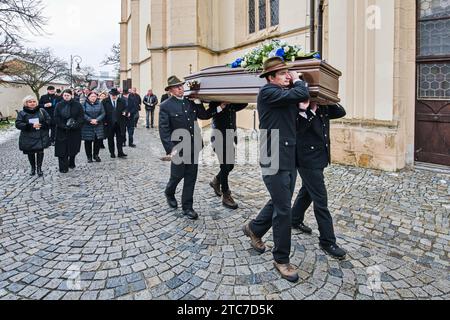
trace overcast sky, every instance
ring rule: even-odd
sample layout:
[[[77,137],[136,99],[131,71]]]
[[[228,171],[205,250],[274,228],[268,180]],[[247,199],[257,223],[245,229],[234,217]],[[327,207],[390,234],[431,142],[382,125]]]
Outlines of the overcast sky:
[[[100,63],[109,52],[114,43],[119,43],[120,39],[120,0],[42,0],[46,7],[44,14],[49,20],[48,24],[45,29],[49,34],[37,37],[31,36],[25,37],[33,42],[26,44],[29,47],[48,47],[52,48],[55,54],[69,62],[71,54],[81,56],[83,60],[82,66],[90,65],[97,71],[110,71],[114,68],[108,67],[101,67]]]

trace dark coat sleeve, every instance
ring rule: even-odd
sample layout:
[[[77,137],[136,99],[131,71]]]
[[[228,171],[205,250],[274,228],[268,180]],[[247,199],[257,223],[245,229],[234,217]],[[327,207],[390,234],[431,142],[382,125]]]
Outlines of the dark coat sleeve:
[[[328,114],[330,119],[338,119],[342,118],[346,116],[346,112],[343,106],[339,104],[335,104],[337,105],[329,105],[328,108]]]
[[[297,132],[301,133],[299,134],[303,134],[308,130],[309,130],[312,125],[312,122],[313,120],[316,116],[312,111],[310,107],[309,106],[305,112],[307,116],[307,118],[304,118],[300,113],[298,114],[297,123]]]
[[[33,125],[27,122],[23,112],[19,112],[16,119],[15,124],[16,128],[22,131],[32,131],[33,129]]]
[[[195,104],[192,100],[191,103],[196,109],[198,119],[203,120],[208,120],[213,118],[217,113],[217,108],[215,107],[211,108],[211,104],[207,111],[203,103],[199,104]]]
[[[261,91],[261,99],[271,107],[284,107],[291,104],[295,104],[309,100],[310,97],[308,89],[303,81],[297,81],[291,89],[284,89],[278,86],[270,86],[264,87]]]
[[[160,111],[159,118],[159,130],[160,136],[162,143],[167,155],[173,152],[174,144],[171,140],[171,139],[170,116],[166,108],[162,106]]]
[[[246,107],[247,109],[248,104],[232,104],[228,107],[234,108],[232,109],[236,112],[239,112],[245,109]]]

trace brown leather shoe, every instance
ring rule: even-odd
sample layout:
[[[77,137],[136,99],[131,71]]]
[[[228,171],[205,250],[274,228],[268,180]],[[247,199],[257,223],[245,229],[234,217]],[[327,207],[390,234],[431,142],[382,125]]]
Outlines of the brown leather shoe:
[[[228,208],[234,210],[238,209],[238,205],[235,202],[231,195],[231,191],[230,191],[223,193],[222,199],[223,205]]]
[[[221,196],[223,195],[221,191],[220,182],[216,175],[213,180],[210,182],[210,186],[214,189],[215,194],[220,197]]]
[[[274,262],[274,266],[281,275],[283,279],[286,279],[287,281],[294,282],[294,283],[298,281],[299,277],[297,269],[292,265],[290,263],[286,264],[279,264],[276,262]]]
[[[244,234],[251,239],[251,244],[254,249],[255,250],[259,253],[262,254],[265,252],[266,248],[265,244],[264,243],[261,238],[256,237],[256,236],[251,230],[249,224],[247,224],[242,229]]]

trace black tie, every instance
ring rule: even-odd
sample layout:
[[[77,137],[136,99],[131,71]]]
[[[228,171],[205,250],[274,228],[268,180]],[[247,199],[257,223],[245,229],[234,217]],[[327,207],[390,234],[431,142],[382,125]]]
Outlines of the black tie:
[[[116,109],[116,101],[114,99],[113,104],[114,109]]]

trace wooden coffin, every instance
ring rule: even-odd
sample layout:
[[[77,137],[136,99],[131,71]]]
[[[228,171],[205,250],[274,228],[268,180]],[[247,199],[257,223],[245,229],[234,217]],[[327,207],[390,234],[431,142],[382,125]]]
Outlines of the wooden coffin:
[[[259,78],[259,73],[250,73],[242,68],[232,68],[225,66],[216,66],[204,69],[199,72],[186,77],[186,95],[194,98],[198,98],[204,102],[219,101],[223,101],[233,103],[256,103],[258,93],[261,87],[266,84],[266,79]],[[317,59],[309,59],[305,60],[298,60],[289,64],[291,69],[302,73],[305,81],[309,84],[310,92],[313,101],[317,101],[320,104],[334,104],[340,101],[338,94],[339,92],[339,79],[342,73],[325,62]]]

